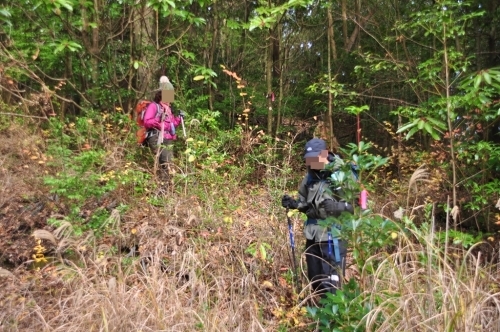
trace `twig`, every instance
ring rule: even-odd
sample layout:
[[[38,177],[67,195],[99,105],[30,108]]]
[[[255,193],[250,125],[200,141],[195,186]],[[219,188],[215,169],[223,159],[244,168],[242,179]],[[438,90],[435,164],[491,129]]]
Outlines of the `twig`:
[[[45,117],[40,116],[28,115],[14,113],[10,113],[0,112],[0,115],[4,115],[17,116],[23,117],[36,118],[41,119],[48,120],[49,118],[45,116]]]

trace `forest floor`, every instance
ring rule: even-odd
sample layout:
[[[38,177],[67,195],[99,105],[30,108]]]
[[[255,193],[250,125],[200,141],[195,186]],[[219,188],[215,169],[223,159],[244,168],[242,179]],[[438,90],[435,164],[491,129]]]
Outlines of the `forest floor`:
[[[44,185],[44,177],[54,172],[48,165],[51,159],[45,155],[47,147],[42,135],[13,127],[0,130],[0,276],[0,331],[98,331],[102,330],[123,331],[313,331],[316,323],[306,315],[306,305],[317,304],[304,281],[299,295],[294,292],[289,236],[285,211],[276,203],[283,190],[283,183],[270,185],[246,184],[240,187],[236,181],[227,187],[193,182],[196,188],[189,188],[180,181],[176,183],[166,182],[145,194],[138,202],[133,190],[122,189],[98,199],[91,199],[80,207],[82,219],[87,220],[101,208],[110,212],[107,231],[98,236],[89,232],[76,236],[69,236],[64,227],[55,228],[47,223],[49,219],[63,220],[69,212],[67,206]],[[480,263],[497,264],[500,239],[499,232],[492,232],[471,250]],[[299,274],[304,276],[305,260],[302,251],[304,239],[301,233],[301,218],[295,214],[292,218],[294,225]],[[123,169],[125,162],[112,153],[111,169]],[[348,270],[346,278],[359,278],[359,274],[352,266]],[[443,230],[447,226],[436,221],[436,230]],[[384,206],[388,212],[390,204],[374,202],[375,206]],[[118,212],[120,204],[128,207],[125,213]],[[149,170],[136,166],[141,172]]]
[[[47,228],[47,220],[56,210],[56,206],[50,198],[48,190],[44,189],[42,185],[42,178],[44,174],[43,164],[46,162],[40,156],[42,154],[36,141],[39,137],[32,136],[23,140],[16,136],[15,132],[6,129],[0,133],[0,156],[0,181],[2,185],[0,191],[0,266],[9,267],[16,267],[32,259],[33,249],[36,244],[32,235],[33,230]],[[31,141],[34,137],[35,141]]]
[[[0,289],[0,331],[30,331],[36,329],[48,331],[66,330],[85,331],[99,329],[91,323],[96,319],[113,330],[166,330],[170,331],[215,330],[223,331],[242,330],[277,330],[281,326],[304,327],[306,295],[296,296],[291,280],[288,232],[284,210],[276,211],[282,218],[269,211],[269,201],[273,199],[266,189],[246,185],[240,192],[232,192],[230,199],[231,209],[221,214],[210,210],[218,203],[209,201],[221,189],[206,188],[205,202],[198,197],[174,193],[168,184],[151,194],[164,198],[169,202],[161,208],[148,204],[133,204],[125,194],[94,201],[82,208],[82,213],[91,215],[98,206],[108,208],[115,219],[114,233],[91,239],[85,233],[81,238],[71,239],[56,236],[56,229],[46,223],[49,218],[61,218],[69,211],[43,183],[43,178],[48,174],[44,140],[36,134],[22,133],[21,139],[15,129],[7,129],[0,132],[0,183],[0,280],[3,285]],[[116,302],[104,304],[89,315],[79,313],[90,310],[86,298],[98,298],[104,294],[99,284],[108,284],[113,280],[117,281],[120,291],[106,297],[120,296],[121,305]],[[115,208],[118,202],[128,204],[131,208],[121,217]],[[41,251],[49,263],[37,263],[36,257]],[[176,324],[165,322],[165,316],[175,317]],[[155,306],[164,307],[163,311],[148,312]],[[154,305],[148,305],[151,298],[146,295],[155,297]],[[38,242],[34,235],[37,231],[42,239]],[[294,218],[297,228],[301,222]],[[150,286],[153,281],[161,286]]]

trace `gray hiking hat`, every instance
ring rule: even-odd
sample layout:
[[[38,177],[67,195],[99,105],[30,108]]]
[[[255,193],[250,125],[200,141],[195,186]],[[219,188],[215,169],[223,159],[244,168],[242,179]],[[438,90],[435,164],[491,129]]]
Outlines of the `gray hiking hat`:
[[[323,150],[327,150],[327,145],[325,141],[321,139],[315,138],[310,140],[306,143],[305,148],[304,158],[315,157],[319,155]]]

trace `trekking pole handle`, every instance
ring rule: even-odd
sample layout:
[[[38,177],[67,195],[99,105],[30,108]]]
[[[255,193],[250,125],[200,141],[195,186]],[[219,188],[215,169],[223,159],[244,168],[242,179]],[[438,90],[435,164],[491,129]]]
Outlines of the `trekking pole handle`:
[[[183,132],[184,137],[186,137],[186,132],[184,122],[184,118],[185,117],[181,116],[181,121]]]
[[[163,143],[165,128],[165,114],[163,111],[160,120],[161,118],[161,127],[160,134],[158,138],[157,144],[158,146]]]

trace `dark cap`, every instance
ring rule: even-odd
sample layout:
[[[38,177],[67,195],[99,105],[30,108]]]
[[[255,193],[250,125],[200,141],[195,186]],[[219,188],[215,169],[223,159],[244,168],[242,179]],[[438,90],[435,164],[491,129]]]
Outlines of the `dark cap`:
[[[305,148],[304,158],[313,157],[315,157],[319,155],[321,151],[326,150],[327,150],[327,145],[325,141],[321,139],[315,138],[310,140],[306,143]]]

